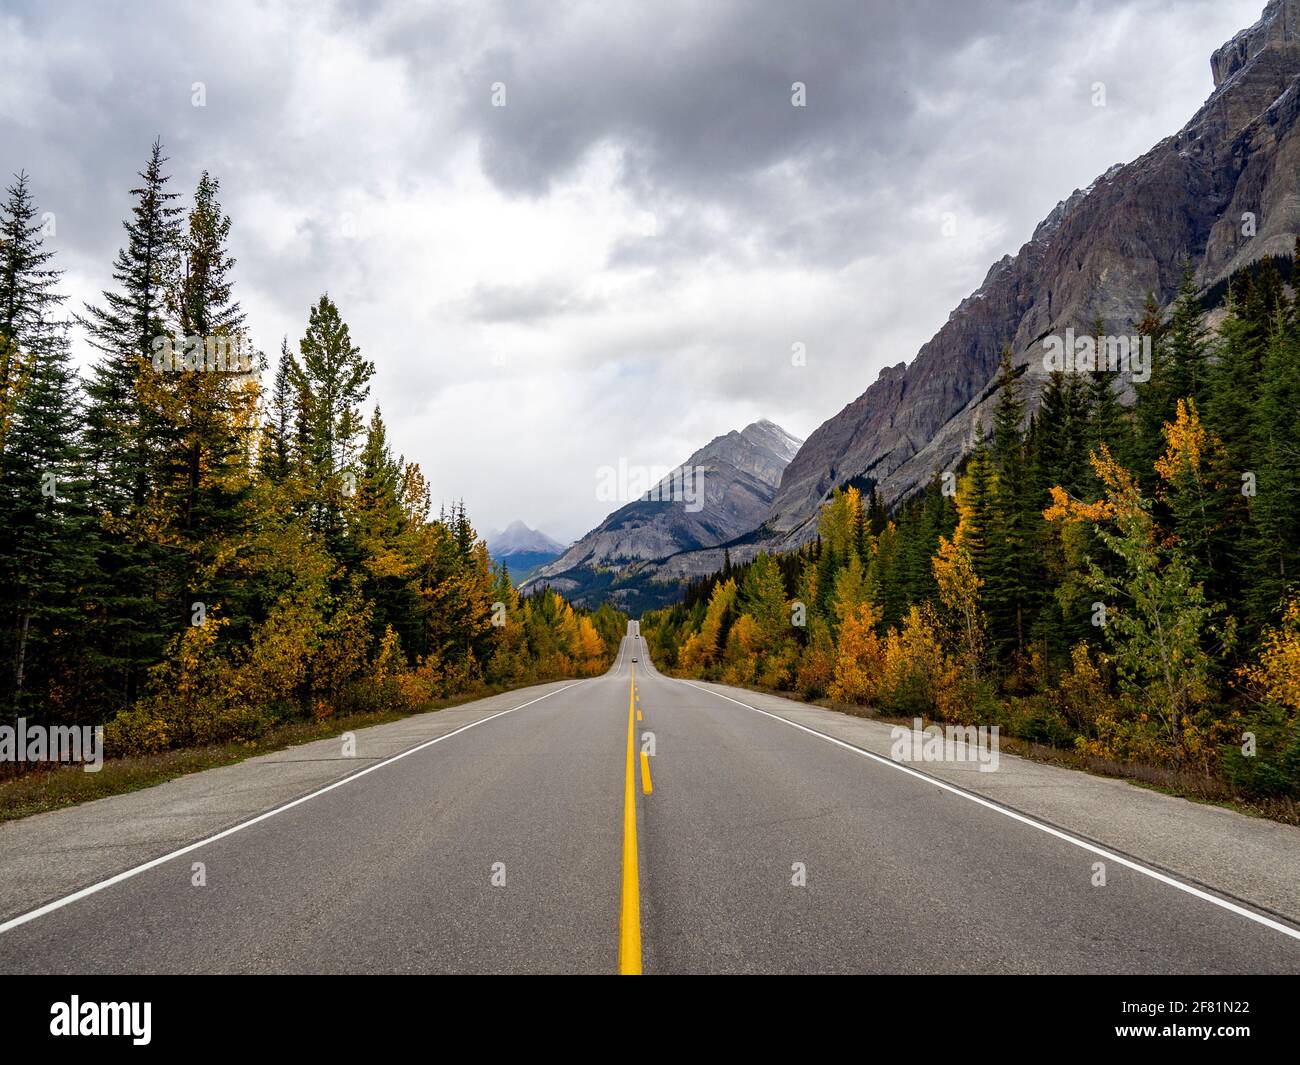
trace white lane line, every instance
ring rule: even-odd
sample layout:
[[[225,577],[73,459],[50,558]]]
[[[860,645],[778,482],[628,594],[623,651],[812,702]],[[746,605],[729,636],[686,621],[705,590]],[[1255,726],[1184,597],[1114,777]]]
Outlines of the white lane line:
[[[171,860],[234,834],[329,792],[415,753],[487,722],[525,708],[577,685],[580,681],[575,681],[559,689],[519,705],[469,723],[448,733],[426,741],[289,802],[195,842],[122,872],[0,924],[1,934],[147,871]]]
[[[682,680],[688,686],[726,700],[918,779],[1026,825],[1032,827],[1107,860],[1114,862],[1160,882],[1300,941],[1300,931],[1255,911],[1208,892],[1078,837],[929,775],[806,726],[701,686]]]

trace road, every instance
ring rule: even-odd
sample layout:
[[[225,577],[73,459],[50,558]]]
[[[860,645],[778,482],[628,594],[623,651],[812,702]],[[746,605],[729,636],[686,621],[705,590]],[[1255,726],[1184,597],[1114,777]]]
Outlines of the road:
[[[1300,972],[1300,940],[1266,921],[1117,862],[1106,862],[1106,885],[1097,885],[1097,855],[1048,829],[749,707],[743,690],[701,687],[661,675],[639,647],[633,622],[611,672],[559,690],[417,749],[232,832],[14,925],[0,934],[0,971],[73,973],[336,972],[610,973],[1009,972],[1181,973]]]

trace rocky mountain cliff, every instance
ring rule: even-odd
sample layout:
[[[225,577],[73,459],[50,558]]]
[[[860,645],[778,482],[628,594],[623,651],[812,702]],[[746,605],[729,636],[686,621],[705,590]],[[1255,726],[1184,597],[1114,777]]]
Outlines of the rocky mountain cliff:
[[[716,438],[698,450],[655,487],[686,483],[686,493],[652,490],[616,510],[557,559],[539,569],[521,588],[526,592],[545,584],[585,604],[606,597],[625,602],[633,595],[623,577],[632,570],[676,554],[722,544],[753,531],[765,519],[783,472],[803,442],[770,421],[762,420]]]
[[[1045,380],[1042,339],[1069,329],[1089,334],[1098,318],[1107,334],[1130,335],[1149,291],[1165,306],[1175,294],[1186,260],[1206,289],[1255,259],[1291,254],[1300,228],[1300,0],[1270,0],[1259,22],[1227,42],[1210,58],[1215,89],[1188,125],[1131,163],[1115,166],[1057,206],[1016,254],[994,263],[981,286],[960,304],[912,362],[884,369],[874,385],[815,431],[786,469],[759,534],[733,546],[732,560],[751,558],[761,548],[785,551],[814,537],[819,506],[838,485],[878,486],[890,506],[916,491],[938,471],[952,468],[970,444],[975,423],[990,424],[999,352],[1009,345],[1017,365],[1028,366],[1022,380],[1031,411]],[[656,579],[679,579],[717,570],[723,552],[708,550],[676,556],[657,568]],[[1117,374],[1116,389],[1131,396],[1131,384]]]

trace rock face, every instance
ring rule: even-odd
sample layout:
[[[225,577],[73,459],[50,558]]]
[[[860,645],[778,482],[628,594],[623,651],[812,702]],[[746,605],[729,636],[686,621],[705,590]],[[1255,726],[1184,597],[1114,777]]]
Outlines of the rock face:
[[[1060,203],[1017,254],[995,262],[981,286],[961,303],[911,363],[887,368],[869,389],[815,431],[786,469],[760,533],[730,548],[733,561],[743,561],[762,549],[787,550],[814,537],[819,507],[838,485],[878,486],[890,506],[918,490],[939,470],[951,469],[969,446],[976,422],[990,426],[997,365],[1004,344],[1027,371],[1021,379],[1030,411],[1036,404],[1045,379],[1043,339],[1069,329],[1088,335],[1099,318],[1107,334],[1130,335],[1149,291],[1165,306],[1175,295],[1185,261],[1191,261],[1199,284],[1207,288],[1253,260],[1292,253],[1300,226],[1300,0],[1271,0],[1258,23],[1217,50],[1211,60],[1216,89],[1186,127],[1131,163],[1114,167]],[[690,577],[718,569],[720,550],[678,555],[658,567],[659,579]],[[1131,382],[1117,374],[1116,390],[1131,397]]]
[[[716,438],[700,449],[659,483],[665,490],[653,490],[619,508],[555,560],[539,569],[521,588],[526,592],[546,584],[584,604],[606,597],[617,600],[630,598],[627,586],[618,587],[625,572],[678,553],[722,544],[753,531],[765,518],[783,471],[803,443],[770,421],[763,420]],[[684,485],[685,491],[669,490]]]

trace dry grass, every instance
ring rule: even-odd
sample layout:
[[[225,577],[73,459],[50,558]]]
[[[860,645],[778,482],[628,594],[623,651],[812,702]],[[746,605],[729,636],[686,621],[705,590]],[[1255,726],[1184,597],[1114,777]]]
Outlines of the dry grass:
[[[504,688],[490,688],[430,703],[419,710],[356,714],[315,721],[291,722],[273,729],[254,740],[178,750],[154,754],[106,759],[99,772],[87,773],[79,766],[40,765],[0,778],[0,823],[113,795],[147,788],[184,775],[235,763],[254,756],[380,724],[473,701],[508,690]]]
[[[1001,734],[999,738],[1000,751],[1037,761],[1122,780],[1176,797],[1225,807],[1249,816],[1263,817],[1293,825],[1300,825],[1300,804],[1289,798],[1244,797],[1234,793],[1224,780],[1211,774],[1106,759],[1069,748],[1057,747]],[[823,698],[815,703],[836,711],[893,725],[911,726],[911,720],[884,715],[862,706],[834,703]],[[774,695],[789,697],[789,693],[769,692]]]

